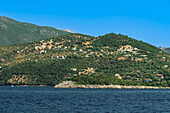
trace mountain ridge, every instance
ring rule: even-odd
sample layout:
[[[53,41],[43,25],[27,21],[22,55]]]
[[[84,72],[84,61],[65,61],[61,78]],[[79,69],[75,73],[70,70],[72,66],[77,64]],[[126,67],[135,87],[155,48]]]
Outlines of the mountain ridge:
[[[0,40],[0,46],[5,45],[9,45],[21,43],[26,43],[40,40],[48,38],[55,36],[59,36],[62,35],[71,33],[63,30],[61,30],[51,27],[45,26],[41,26],[24,22],[20,22],[4,16],[0,16],[0,35],[1,33]]]
[[[170,54],[170,47],[160,47],[161,50],[169,54]]]

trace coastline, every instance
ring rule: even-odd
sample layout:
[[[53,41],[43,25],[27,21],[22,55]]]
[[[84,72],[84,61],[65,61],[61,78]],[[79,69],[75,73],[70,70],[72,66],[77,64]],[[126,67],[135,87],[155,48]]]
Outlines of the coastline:
[[[129,86],[115,85],[94,85],[90,84],[86,85],[75,85],[75,82],[71,81],[65,81],[59,84],[54,86],[54,88],[73,88],[88,89],[170,89],[170,87],[161,87],[147,86]]]
[[[9,86],[14,87],[50,87],[52,86],[42,85],[5,85],[3,86],[8,86],[11,87]]]

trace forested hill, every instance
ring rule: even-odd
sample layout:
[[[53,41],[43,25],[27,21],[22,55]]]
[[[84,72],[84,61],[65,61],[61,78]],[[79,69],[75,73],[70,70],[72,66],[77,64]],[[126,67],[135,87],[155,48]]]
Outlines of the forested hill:
[[[55,36],[61,36],[59,35],[69,34],[69,32],[64,31],[50,27],[40,26],[23,22],[21,22],[2,16],[0,16],[0,46],[5,45],[9,45],[21,43],[26,43],[40,40],[48,38]]]
[[[3,85],[17,84],[38,85],[54,85],[64,80],[71,80],[77,82],[77,84],[109,84],[132,85],[141,85],[164,86],[170,86],[170,56],[164,52],[160,49],[147,43],[130,38],[130,37],[119,34],[110,33],[103,36],[96,37],[75,33],[71,33],[73,34],[69,34],[35,42],[0,47],[0,84]]]

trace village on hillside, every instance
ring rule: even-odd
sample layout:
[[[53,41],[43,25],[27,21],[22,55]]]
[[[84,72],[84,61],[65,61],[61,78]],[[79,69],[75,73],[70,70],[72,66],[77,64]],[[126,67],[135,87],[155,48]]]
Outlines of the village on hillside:
[[[63,60],[67,58],[68,56],[73,55],[79,56],[81,58],[97,57],[100,58],[100,57],[107,58],[115,60],[122,61],[122,62],[126,60],[138,62],[145,61],[147,60],[152,61],[153,60],[148,58],[149,51],[144,52],[144,51],[138,48],[131,45],[121,45],[120,47],[116,48],[111,47],[107,46],[102,46],[104,47],[98,48],[94,47],[93,42],[101,38],[97,38],[93,37],[93,38],[87,36],[79,35],[75,35],[77,34],[73,35],[70,35],[69,38],[55,37],[51,39],[47,40],[42,40],[34,43],[30,45],[16,51],[15,60],[15,62],[20,62],[29,60],[30,61],[34,61],[38,62],[40,60],[44,60],[48,59],[55,60]],[[72,70],[72,76],[77,76],[88,75],[92,74],[97,73],[97,68],[91,67],[89,67],[82,69],[77,68],[73,66],[69,69]],[[130,80],[132,79],[136,81],[138,81],[143,78],[140,77],[136,77],[132,74],[124,75],[119,74],[121,73],[116,73],[114,76],[121,80],[122,79],[126,80]],[[29,79],[24,76],[17,75],[13,75],[13,78],[12,78],[7,82],[12,83],[21,83]],[[160,73],[155,72],[157,79],[164,79],[164,75]],[[153,80],[150,78],[144,78],[144,82],[149,82]],[[167,57],[160,57],[161,60],[165,61]],[[136,73],[136,74],[140,72],[140,70],[136,70],[136,71],[132,73]],[[169,68],[168,65],[164,65],[164,68]],[[2,70],[3,66],[2,67],[1,65],[0,70]],[[9,66],[10,63],[5,64]],[[98,62],[97,60],[94,62]],[[67,77],[65,78],[69,78],[71,77]],[[29,57],[26,56],[31,56]]]

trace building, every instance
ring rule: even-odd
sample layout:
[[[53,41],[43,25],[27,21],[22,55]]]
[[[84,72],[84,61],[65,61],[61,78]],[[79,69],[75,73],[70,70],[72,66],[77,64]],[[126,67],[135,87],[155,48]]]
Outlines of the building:
[[[142,61],[144,59],[140,58],[135,58],[136,63],[138,61]]]
[[[118,60],[125,60],[127,58],[123,57],[119,57]]]
[[[85,53],[87,53],[87,51],[82,52]]]
[[[119,50],[118,48],[118,51],[123,52],[123,51],[127,51],[131,52],[133,49],[134,48],[130,45],[124,45],[126,46],[122,46]]]
[[[168,65],[165,65],[162,67],[167,68],[168,68]]]
[[[65,56],[57,56],[57,59],[65,59]]]
[[[77,68],[71,68],[72,71],[77,71]]]
[[[45,50],[41,50],[40,53],[46,53],[46,51]]]
[[[65,46],[64,49],[67,49],[67,46]]]
[[[40,46],[38,46],[38,49],[41,50],[45,49],[47,47],[44,45]]]
[[[148,82],[152,81],[152,79],[144,79],[144,82]]]
[[[38,51],[39,46],[37,46],[36,45],[35,50]],[[18,51],[17,52],[18,54]]]
[[[118,79],[122,79],[122,78],[119,74],[115,74],[115,75]]]
[[[48,45],[48,49],[51,49],[52,47],[52,45]]]
[[[79,49],[79,52],[83,52],[83,50],[81,49]]]
[[[89,58],[88,57],[90,56],[88,54],[83,57]]]
[[[44,42],[44,40],[41,40],[40,43]]]
[[[123,56],[128,57],[132,55],[130,54],[127,54]]]
[[[52,59],[57,59],[57,57],[56,56],[52,56],[51,60]]]
[[[163,79],[164,77],[164,75],[162,74],[156,74],[158,78],[159,78]]]
[[[147,57],[147,55],[141,55],[139,56],[146,57]]]
[[[74,47],[70,50],[76,50],[76,47]]]
[[[65,56],[52,56],[51,60],[52,59],[65,59]]]

